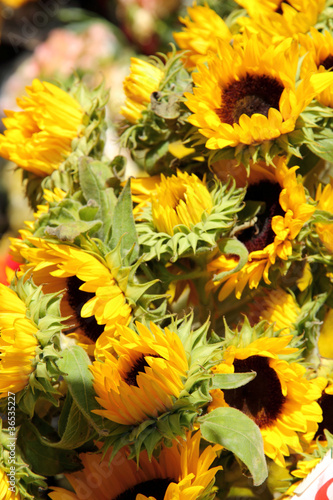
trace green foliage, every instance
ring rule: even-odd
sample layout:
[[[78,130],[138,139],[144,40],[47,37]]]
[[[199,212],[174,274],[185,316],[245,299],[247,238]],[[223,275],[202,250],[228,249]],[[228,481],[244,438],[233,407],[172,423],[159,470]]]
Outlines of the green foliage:
[[[31,422],[27,421],[21,425],[17,439],[17,443],[21,450],[23,459],[29,464],[33,472],[45,476],[52,476],[66,472],[73,472],[81,468],[81,464],[77,453],[73,450],[66,450],[45,445],[42,441],[39,433],[34,425]]]
[[[105,425],[103,419],[92,411],[100,408],[95,398],[95,392],[93,386],[93,376],[89,368],[91,362],[88,356],[80,346],[73,346],[62,351],[62,357],[58,360],[57,364],[62,373],[64,379],[68,385],[68,389],[75,404],[75,408],[70,410],[68,415],[76,418],[77,412],[81,412],[84,417],[87,421],[99,434],[103,434],[105,430]],[[70,428],[66,431],[69,433],[74,422],[69,422]]]
[[[130,184],[130,178],[126,184],[119,198],[114,210],[112,229],[112,236],[110,242],[110,246],[111,250],[117,247],[120,241],[120,252],[122,257],[126,260],[130,253],[130,260],[129,264],[138,259],[139,252],[138,241],[135,224],[134,222],[133,209]]]
[[[264,482],[268,474],[266,461],[263,449],[263,442],[259,427],[248,417],[240,411],[234,408],[228,407],[222,407],[216,409],[200,418],[200,426],[203,437],[208,441],[212,443],[216,443],[233,452],[248,468],[253,478],[254,485],[259,485]]]

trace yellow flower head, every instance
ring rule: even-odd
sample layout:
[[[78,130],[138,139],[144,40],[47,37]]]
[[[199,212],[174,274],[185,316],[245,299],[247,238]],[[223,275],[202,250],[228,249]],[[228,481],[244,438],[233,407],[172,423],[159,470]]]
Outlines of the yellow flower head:
[[[169,177],[161,176],[161,182],[156,187],[151,196],[153,221],[155,226],[160,232],[164,232],[172,236],[177,225],[182,224],[189,228],[194,225],[200,222],[203,214],[205,213],[209,214],[213,206],[211,196],[206,186],[205,177],[202,182],[196,175],[178,171],[177,176],[173,175]]]
[[[36,1],[34,0],[1,0],[0,3],[0,11],[1,9],[1,4],[15,9],[18,8],[22,7],[25,4],[32,1]]]
[[[188,369],[187,361],[184,348],[177,334],[166,328],[164,332],[151,322],[150,326],[151,330],[137,322],[137,327],[139,334],[127,327],[119,326],[118,330],[119,338],[110,339],[116,357],[106,351],[104,363],[98,360],[94,362],[91,368],[94,378],[94,386],[98,402],[105,409],[93,411],[119,424],[129,425],[137,424],[152,417],[156,418],[159,414],[163,413],[172,407],[174,398],[178,398],[183,386],[183,380]]]
[[[123,293],[117,284],[109,268],[94,256],[80,249],[69,246],[49,243],[42,239],[30,236],[29,241],[35,246],[21,248],[21,255],[27,260],[27,264],[20,268],[24,271],[30,269],[35,283],[43,286],[44,293],[52,293],[65,291],[61,302],[61,312],[63,317],[69,317],[67,324],[76,330],[84,344],[90,344],[97,342],[96,349],[106,347],[106,331],[110,335],[112,331],[116,332],[115,328],[117,324],[128,324],[131,316],[131,309]]]
[[[251,382],[242,387],[231,390],[224,390],[222,395],[219,389],[211,391],[213,399],[210,410],[220,406],[230,406],[238,409],[249,416],[260,428],[264,443],[265,454],[281,466],[285,467],[284,456],[289,456],[290,450],[294,452],[302,452],[300,438],[311,441],[318,427],[317,423],[322,420],[322,410],[316,401],[321,393],[320,388],[314,383],[305,378],[306,368],[297,363],[289,363],[282,357],[298,350],[287,346],[293,336],[284,336],[276,338],[270,338],[262,337],[243,347],[230,346],[225,350],[223,362],[212,369],[217,373],[237,373],[254,371],[258,374]]]
[[[320,333],[318,340],[318,346],[319,352],[322,357],[333,359],[333,309],[329,309],[326,314],[324,320]]]
[[[20,494],[19,493],[15,493],[10,489],[8,489],[13,487],[9,482],[8,477],[5,471],[1,468],[0,469],[0,499],[3,500],[20,500],[21,498]]]
[[[308,204],[303,184],[296,177],[296,171],[298,167],[288,169],[282,157],[275,159],[276,170],[266,168],[261,164],[251,166],[248,190],[244,200],[264,201],[266,205],[265,210],[257,216],[256,224],[242,232],[238,237],[248,249],[249,253],[248,262],[240,271],[224,279],[225,283],[219,294],[219,300],[222,300],[234,290],[237,298],[241,297],[244,287],[248,284],[251,289],[256,288],[262,278],[270,285],[269,272],[270,268],[275,262],[277,257],[287,261],[292,253],[292,244],[303,226],[310,219],[316,208]],[[215,274],[235,268],[238,261],[235,257],[222,255],[208,264],[208,270]],[[217,281],[209,284],[209,288],[220,286],[221,282]],[[255,181],[252,185],[252,175]]]
[[[211,492],[215,476],[220,467],[209,468],[216,457],[216,447],[207,446],[200,455],[200,446],[201,434],[199,430],[196,434],[187,433],[186,440],[180,439],[173,442],[171,447],[163,446],[158,458],[153,457],[149,459],[146,451],[141,452],[139,459],[139,469],[135,460],[127,459],[128,451],[124,447],[117,453],[110,464],[110,452],[101,460],[98,454],[85,453],[80,455],[84,468],[83,470],[66,476],[75,492],[71,493],[61,488],[54,488],[54,492],[50,493],[49,497],[53,500],[112,500],[120,498],[132,498],[138,500],[154,500],[158,499],[169,500],[199,500],[208,496]],[[96,481],[91,481],[92,476]]]
[[[5,158],[15,163],[20,167],[39,176],[47,176],[57,169],[64,160],[72,151],[71,144],[73,139],[79,136],[83,117],[83,112],[78,102],[64,91],[52,84],[35,79],[30,87],[26,87],[27,96],[16,100],[23,112],[6,111],[7,118],[3,120],[6,127],[4,135],[0,135],[0,155]]]
[[[311,72],[318,73],[325,73],[331,70],[333,63],[333,36],[328,30],[322,33],[312,27],[309,35],[299,35],[298,38],[304,53],[306,55],[301,68],[301,77]],[[333,107],[333,93],[332,86],[330,86],[319,94],[316,98],[319,102],[326,106]]]
[[[236,0],[236,2],[247,10],[249,17],[238,18],[237,23],[253,33],[264,33],[267,37],[273,41],[280,41],[288,37],[291,37],[300,33],[306,33],[317,23],[318,17],[325,7],[325,0],[290,0],[286,1],[276,0]]]
[[[135,217],[140,220],[140,213],[145,206],[150,202],[152,192],[155,192],[157,187],[160,183],[161,179],[160,175],[154,175],[156,176],[142,177],[131,178],[131,187],[132,201],[136,204],[133,211]]]
[[[26,387],[29,381],[29,376],[34,370],[33,362],[36,355],[36,348],[39,345],[35,335],[38,331],[36,326],[26,315],[27,309],[24,303],[13,290],[0,283],[0,398],[7,397],[9,392],[16,393],[20,391]]]
[[[146,61],[136,58],[131,58],[131,72],[129,76],[125,78],[123,86],[126,97],[125,105],[121,108],[121,112],[126,119],[131,123],[135,123],[141,118],[142,113],[150,102],[150,97],[152,93],[159,90],[159,87],[164,76],[164,72],[156,66]]]
[[[249,321],[253,325],[265,319],[270,324],[274,324],[274,331],[281,330],[282,335],[290,333],[290,330],[294,330],[298,318],[301,311],[299,306],[293,295],[280,288],[273,290],[265,290],[263,294],[256,296],[250,304],[250,311],[248,317]]]
[[[206,4],[203,6],[196,5],[187,8],[189,16],[179,19],[185,26],[182,32],[173,33],[174,39],[181,49],[186,50],[183,59],[187,68],[194,69],[198,62],[204,62],[207,58],[209,51],[217,52],[217,40],[220,39],[230,42],[232,35],[227,25],[219,15]]]
[[[229,146],[234,147],[240,144],[247,145],[259,145],[265,141],[275,139],[294,130],[297,118],[314,97],[332,83],[333,75],[323,74],[309,75],[296,86],[296,76],[299,57],[298,42],[288,39],[278,44],[267,44],[259,37],[254,35],[235,40],[233,46],[219,39],[217,53],[211,53],[207,66],[203,64],[198,64],[198,71],[193,74],[194,88],[193,93],[185,93],[187,100],[186,104],[193,113],[188,120],[199,129],[200,133],[207,138],[206,147],[210,149],[222,149]]]
[[[326,211],[333,215],[333,180],[331,180],[331,183],[326,185],[324,189],[320,183],[316,193],[316,201],[318,201],[317,209]],[[316,223],[315,227],[318,235],[321,241],[325,247],[329,252],[333,252],[333,224]]]

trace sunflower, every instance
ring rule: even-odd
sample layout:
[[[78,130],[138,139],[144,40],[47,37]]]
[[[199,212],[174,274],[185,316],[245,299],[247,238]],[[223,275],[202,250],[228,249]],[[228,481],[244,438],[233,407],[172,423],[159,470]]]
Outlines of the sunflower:
[[[156,187],[151,196],[152,206],[152,215],[154,224],[158,231],[166,233],[172,236],[175,232],[175,227],[181,224],[190,229],[194,225],[200,222],[203,214],[205,213],[209,214],[213,206],[212,199],[210,194],[206,186],[205,177],[202,181],[194,174],[189,175],[185,172],[178,171],[177,176],[173,175],[169,177],[161,176],[161,182]]]
[[[116,332],[116,324],[128,324],[131,316],[131,309],[105,261],[83,250],[66,245],[54,244],[39,238],[29,236],[28,241],[35,247],[20,248],[21,255],[26,259],[27,264],[21,267],[23,272],[29,269],[32,274],[34,282],[38,285],[42,285],[45,293],[65,291],[61,302],[61,312],[63,317],[69,317],[66,324],[73,327],[84,345],[97,342],[97,348],[105,347],[104,341],[106,337],[106,331],[109,335],[112,331]]]
[[[266,44],[261,37],[253,35],[235,40],[233,46],[220,40],[218,42],[217,52],[210,55],[208,66],[198,63],[198,71],[193,74],[194,88],[193,93],[184,93],[187,99],[186,104],[193,114],[187,119],[191,124],[196,126],[201,134],[207,138],[206,147],[213,150],[242,145],[259,145],[265,141],[270,141],[292,132],[295,128],[296,121],[300,114],[316,95],[325,89],[333,81],[333,76],[325,73],[309,75],[296,85],[296,77],[299,58],[298,43],[289,38],[278,44]]]
[[[26,87],[27,96],[16,100],[22,112],[5,111],[7,118],[3,119],[6,128],[4,135],[0,135],[0,155],[5,158],[15,163],[20,167],[42,177],[49,175],[58,168],[63,161],[72,151],[71,143],[73,139],[79,136],[83,118],[83,112],[78,102],[64,91],[52,84],[35,79],[30,87]]]
[[[127,327],[118,325],[118,338],[109,339],[116,356],[106,352],[104,361],[95,361],[91,368],[94,378],[94,388],[97,395],[97,400],[104,410],[94,410],[94,412],[120,424],[127,425],[137,424],[152,417],[154,418],[170,409],[173,405],[174,398],[178,398],[184,386],[183,380],[186,375],[188,367],[185,351],[179,337],[167,328],[163,332],[151,322],[150,330],[142,324],[136,323],[139,334]]]
[[[248,261],[242,269],[221,281],[211,281],[208,285],[209,290],[224,284],[217,297],[222,300],[235,289],[236,298],[240,298],[247,283],[251,289],[257,288],[263,277],[265,283],[270,284],[269,273],[271,267],[278,258],[286,262],[293,252],[293,242],[303,226],[311,217],[316,207],[308,204],[303,184],[296,177],[296,171],[298,167],[287,168],[283,158],[275,158],[275,170],[271,167],[266,169],[262,163],[251,165],[249,184],[245,200],[265,202],[265,209],[257,215],[255,225],[248,228],[238,235],[238,239],[244,244],[249,252]],[[208,271],[215,275],[225,271],[229,271],[237,266],[238,260],[237,256],[228,256],[222,255],[208,263]],[[255,179],[254,185],[251,180]]]
[[[121,108],[121,112],[126,119],[131,123],[135,123],[141,118],[142,113],[150,102],[150,97],[152,93],[159,90],[159,87],[164,77],[164,72],[155,65],[143,60],[136,58],[131,58],[130,75],[125,78],[123,86],[126,97],[125,105]]]
[[[10,489],[8,488],[13,488],[9,482],[8,477],[5,471],[0,467],[0,499],[3,500],[20,500],[21,497],[19,493],[15,493]],[[15,478],[14,480],[14,484],[15,484]],[[15,486],[14,485],[14,490],[15,490]]]
[[[131,178],[131,186],[132,200],[136,205],[133,210],[134,216],[139,219],[140,217],[140,213],[145,206],[150,202],[152,192],[156,192],[157,188],[161,182],[161,175],[154,175],[156,176],[143,177]]]
[[[319,210],[323,210],[333,215],[333,179],[330,184],[328,184],[323,188],[321,184],[319,184],[316,194],[316,201],[318,202],[317,209]],[[325,248],[330,252],[333,253],[333,224],[316,223],[315,227],[318,235]]]
[[[262,320],[266,320],[270,324],[274,324],[274,330],[276,331],[281,330],[282,335],[286,334],[295,329],[295,325],[300,314],[301,310],[297,302],[292,294],[280,288],[273,290],[266,290],[261,294],[255,297],[249,305],[250,311],[248,315],[248,319],[252,325]]]
[[[135,460],[128,459],[128,452],[126,448],[122,448],[115,456],[110,465],[110,452],[101,460],[99,455],[83,452],[80,456],[84,467],[82,471],[65,475],[76,493],[71,493],[59,488],[54,488],[55,491],[48,495],[53,500],[102,500],[106,499],[111,500],[130,498],[141,500],[181,500],[193,500],[208,499],[213,497],[213,485],[215,476],[220,467],[209,468],[216,457],[216,451],[218,447],[207,446],[200,455],[201,432],[194,433],[188,432],[185,439],[180,439],[173,441],[171,447],[163,446],[157,460],[154,456],[150,461],[146,451],[141,452],[139,459],[139,469]]]
[[[274,338],[262,337],[243,347],[232,345],[225,350],[223,362],[212,369],[216,373],[237,373],[255,371],[257,374],[254,380],[242,387],[235,389],[222,391],[215,388],[211,393],[213,400],[209,408],[211,410],[219,406],[229,406],[239,409],[249,416],[260,428],[264,443],[265,454],[280,466],[285,467],[284,456],[289,456],[290,450],[294,452],[302,452],[301,439],[306,435],[307,439],[312,439],[318,427],[317,423],[322,420],[322,412],[316,400],[320,394],[320,388],[314,383],[305,378],[306,368],[298,363],[288,363],[283,357],[298,350],[287,346],[293,336],[273,337]]]
[[[290,0],[286,1],[276,0],[236,0],[236,2],[247,10],[249,17],[242,17],[237,19],[237,23],[242,27],[245,27],[252,32],[257,33],[263,33],[274,41],[284,39],[302,33],[306,33],[317,23],[319,15],[325,8],[325,0]]]
[[[25,304],[13,290],[4,285],[0,284],[0,398],[7,397],[9,392],[16,393],[20,391],[26,387],[29,381],[29,375],[33,372],[34,368],[33,362],[36,355],[36,349],[39,344],[35,336],[38,331],[36,326],[27,316],[27,309]]]
[[[181,49],[186,51],[183,57],[183,61],[188,69],[194,69],[198,62],[204,62],[207,58],[208,53],[211,51],[216,52],[217,46],[217,40],[221,39],[227,42],[231,41],[232,35],[227,25],[219,15],[206,4],[203,6],[194,5],[187,8],[188,16],[184,18],[180,17],[179,19],[185,26],[182,32],[172,33],[176,42]]]
[[[305,57],[301,69],[301,77],[311,72],[316,73],[324,73],[330,71],[333,65],[333,36],[329,31],[325,31],[322,33],[311,27],[310,34],[306,35],[299,34],[298,39],[305,55]],[[333,107],[333,94],[332,87],[330,86],[316,97],[319,102],[326,106]]]

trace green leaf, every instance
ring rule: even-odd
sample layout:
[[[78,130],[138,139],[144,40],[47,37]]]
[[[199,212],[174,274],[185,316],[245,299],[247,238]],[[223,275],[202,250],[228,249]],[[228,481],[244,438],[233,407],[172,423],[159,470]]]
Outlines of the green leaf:
[[[245,205],[243,209],[239,212],[238,216],[240,223],[253,219],[258,213],[262,213],[264,211],[265,207],[265,202],[254,201],[248,200]]]
[[[71,222],[67,222],[66,224],[61,224],[55,228],[48,226],[45,228],[45,232],[50,235],[55,237],[62,241],[72,242],[81,234],[92,232],[96,232],[100,229],[102,225],[102,221],[75,221]]]
[[[228,407],[222,407],[216,409],[199,419],[202,435],[207,441],[219,444],[231,451],[246,465],[252,475],[255,486],[262,484],[268,476],[267,466],[263,448],[263,441],[259,427],[248,417],[240,411],[234,408]]]
[[[126,158],[120,155],[116,155],[118,156],[115,156],[111,163],[111,167],[116,177],[116,178],[120,178],[125,174],[126,162]]]
[[[100,433],[104,431],[103,418],[93,413],[91,411],[100,408],[95,398],[96,394],[93,388],[93,376],[88,367],[91,363],[89,357],[81,347],[77,346],[73,346],[63,351],[62,358],[58,360],[57,364],[59,368],[63,373],[63,377],[67,383],[72,397],[77,407],[90,424]]]
[[[165,119],[169,119],[174,120],[178,118],[180,114],[180,109],[179,102],[180,104],[179,96],[172,94],[169,97],[167,101],[161,99],[163,95],[161,92],[153,92],[151,95],[151,109],[156,115]]]
[[[132,199],[131,195],[130,178],[126,184],[118,200],[114,213],[112,225],[112,235],[110,243],[111,250],[112,249],[116,248],[120,241],[120,249],[121,255],[124,259],[132,248],[131,257],[131,263],[138,259],[139,252],[138,239],[135,226],[133,212]]]
[[[149,175],[153,175],[157,173],[161,170],[160,165],[163,165],[163,161],[161,161],[169,152],[169,144],[167,141],[161,143],[154,147],[150,148],[145,156],[144,161],[144,167]]]
[[[54,475],[66,472],[73,472],[81,468],[81,464],[78,455],[75,451],[52,448],[42,443],[38,432],[34,425],[26,420],[21,426],[18,435],[17,443],[23,455],[24,459],[29,465],[32,471],[43,476],[54,476]]]
[[[234,389],[241,386],[245,385],[255,378],[257,374],[253,371],[254,372],[242,373],[234,373],[218,374],[214,374],[212,381],[212,387],[215,389]]]
[[[74,401],[73,401],[68,414],[68,419],[62,437],[59,441],[55,442],[46,439],[41,436],[40,439],[41,443],[53,448],[67,449],[69,450],[73,449],[78,448],[88,441],[91,437],[91,427],[86,419],[78,408]],[[66,412],[67,414],[67,407]]]
[[[79,173],[80,185],[84,195],[89,205],[89,201],[94,200],[99,208],[95,216],[95,218],[103,221],[103,226],[100,230],[98,236],[103,239],[106,238],[110,231],[113,211],[116,203],[116,198],[112,189],[108,188],[108,179],[113,176],[111,169],[103,163],[98,161],[93,161],[88,158],[82,158],[79,165]]]
[[[238,240],[234,238],[224,238],[218,242],[218,247],[222,254],[226,254],[237,255],[239,259],[237,266],[233,269],[228,271],[222,272],[214,276],[213,281],[218,281],[228,276],[237,272],[247,263],[248,259],[248,252],[245,246]]]

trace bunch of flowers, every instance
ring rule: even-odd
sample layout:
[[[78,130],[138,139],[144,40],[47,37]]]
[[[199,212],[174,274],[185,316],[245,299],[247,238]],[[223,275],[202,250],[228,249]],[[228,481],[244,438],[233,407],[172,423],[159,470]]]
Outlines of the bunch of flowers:
[[[124,81],[126,100],[121,111],[124,118],[119,128],[120,144],[128,148],[138,168],[138,176],[127,178],[124,158],[118,155],[111,160],[105,156],[106,106],[111,94],[102,86],[92,91],[76,80],[67,90],[36,79],[17,102],[22,111],[7,111],[0,143],[0,155],[20,167],[34,216],[11,242],[11,255],[21,266],[9,275],[10,286],[0,285],[0,406],[3,417],[0,456],[0,490],[2,499],[197,500],[236,498],[290,499],[300,478],[305,477],[332,445],[333,371],[333,191],[332,170],[333,42],[329,21],[333,11],[330,1],[239,0],[224,18],[206,4],[189,7],[181,32],[173,34],[176,42],[168,54],[132,59],[130,75]]]

